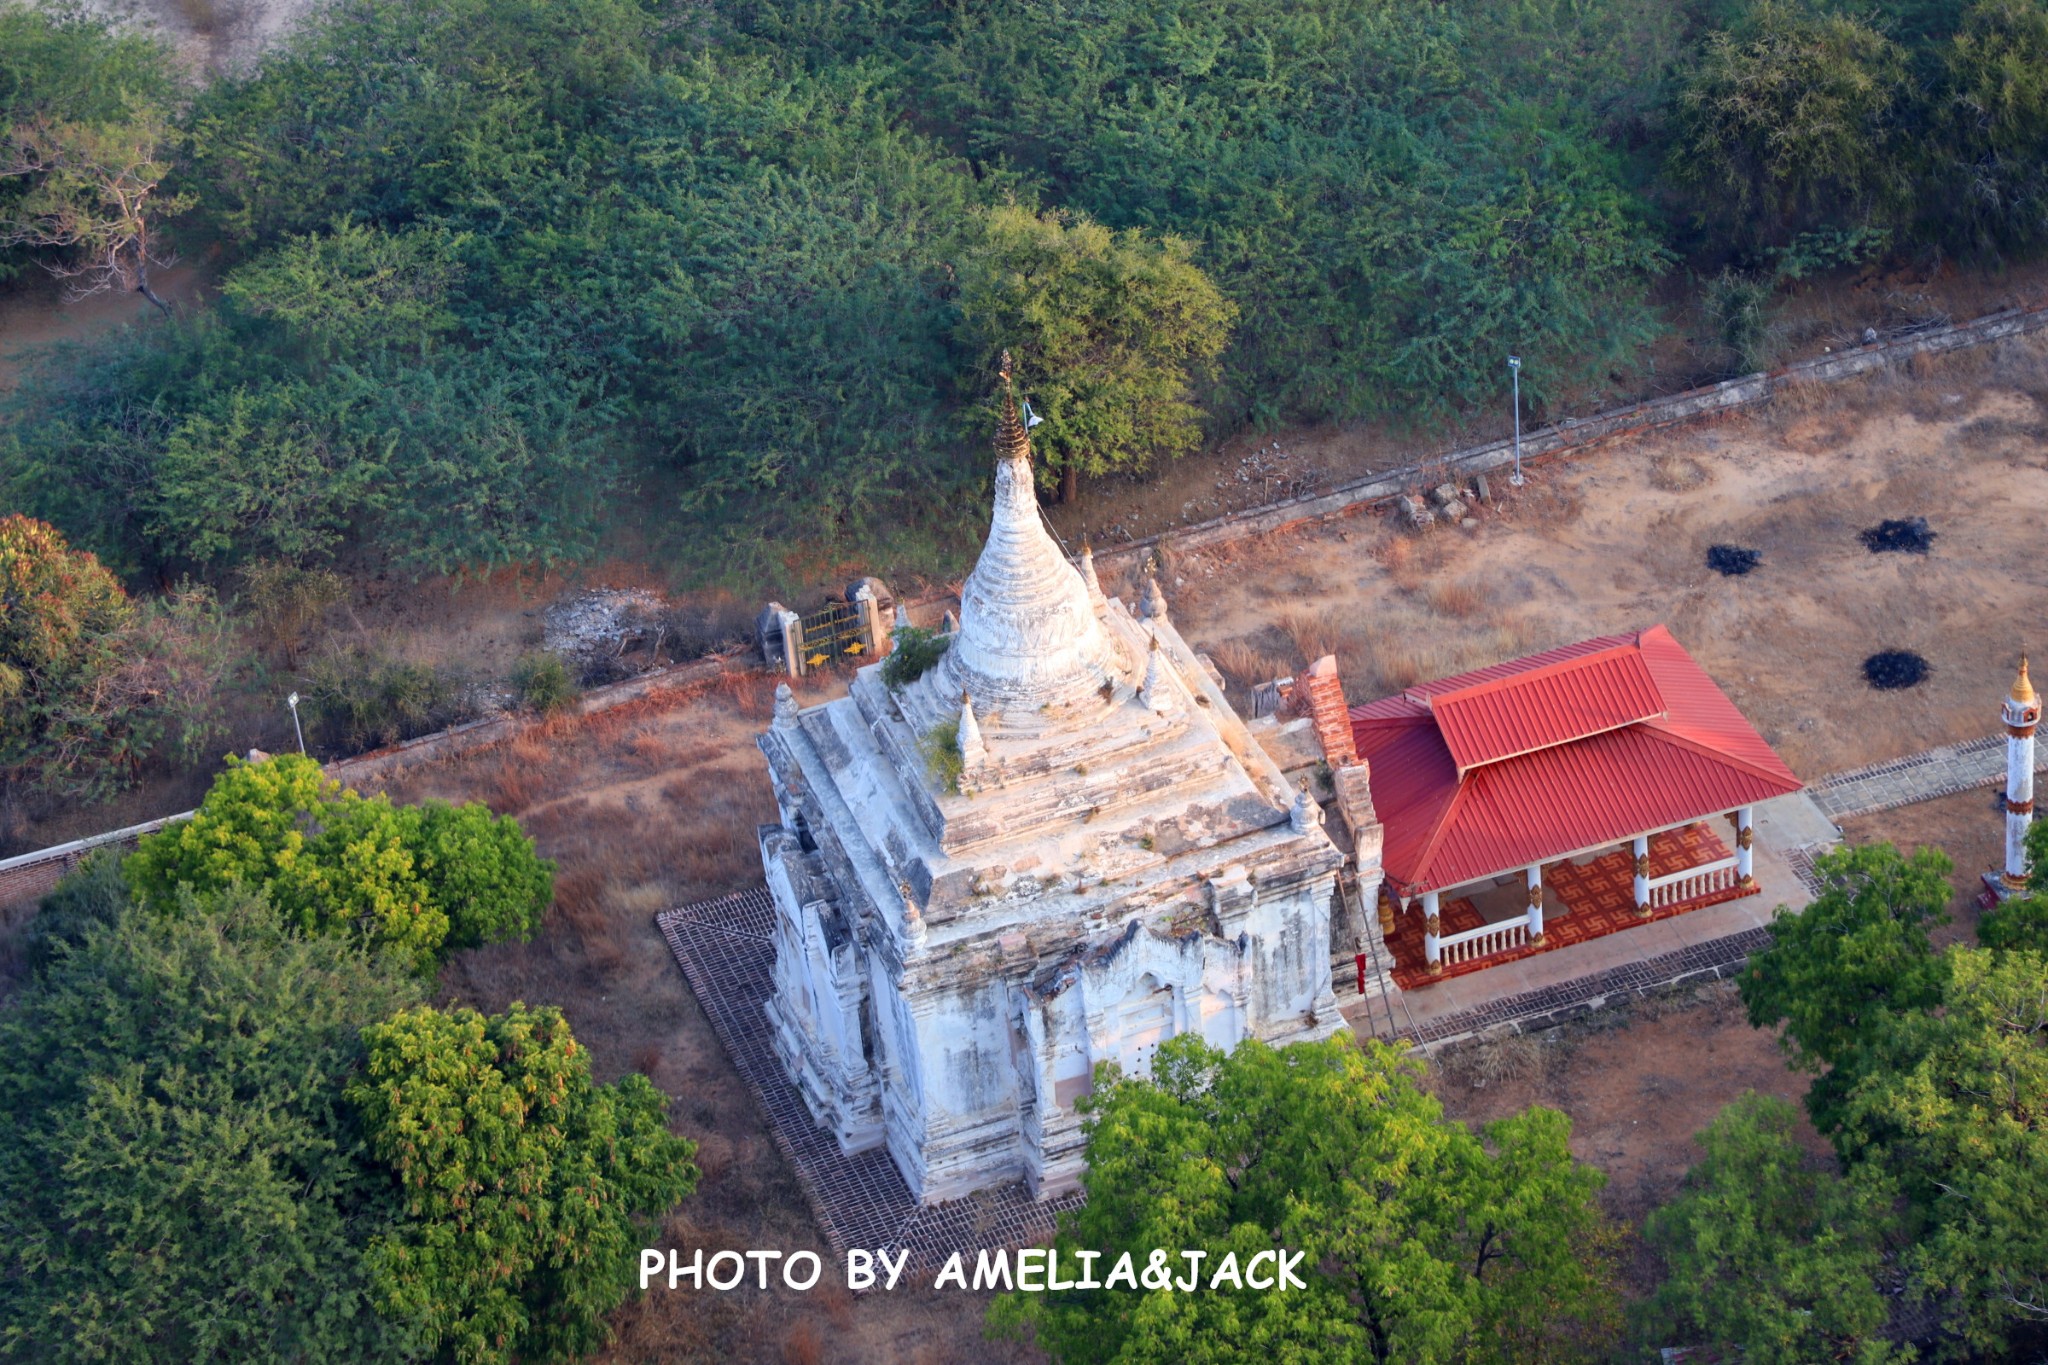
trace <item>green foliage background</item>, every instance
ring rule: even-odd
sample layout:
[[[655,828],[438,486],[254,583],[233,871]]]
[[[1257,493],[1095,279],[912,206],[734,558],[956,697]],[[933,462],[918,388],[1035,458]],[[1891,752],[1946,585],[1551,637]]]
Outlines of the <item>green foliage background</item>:
[[[1099,0],[981,7],[911,0],[344,0],[249,72],[181,90],[145,42],[9,6],[0,120],[59,117],[84,130],[167,109],[185,235],[227,248],[220,298],[173,323],[55,355],[10,405],[0,487],[125,572],[223,568],[253,557],[312,562],[353,547],[412,574],[581,558],[621,521],[625,490],[685,577],[792,581],[845,558],[936,568],[973,542],[970,489],[987,477],[977,413],[995,346],[1013,346],[1050,453],[1089,473],[1142,466],[1239,427],[1364,416],[1418,418],[1499,397],[1504,353],[1519,351],[1532,401],[1597,392],[1646,363],[1660,275],[1777,282],[1870,258],[2032,252],[2048,231],[2048,0],[1854,6],[1829,0],[1450,0]],[[1064,282],[1023,280],[1014,266],[1033,222],[1116,246],[1074,253]],[[1091,269],[1141,288],[1138,300],[1087,285]]]

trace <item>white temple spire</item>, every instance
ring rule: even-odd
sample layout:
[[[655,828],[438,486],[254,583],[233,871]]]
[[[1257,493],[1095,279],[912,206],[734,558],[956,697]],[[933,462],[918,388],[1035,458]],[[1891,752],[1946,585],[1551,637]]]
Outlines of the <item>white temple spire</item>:
[[[988,538],[961,594],[960,624],[944,657],[933,671],[941,696],[965,690],[982,699],[982,705],[1019,715],[1086,703],[1106,675],[1119,673],[1120,653],[1098,620],[1085,580],[1049,535],[1038,506],[1028,434],[1019,415],[1007,351],[1000,371],[1004,386],[997,429],[994,502]]]

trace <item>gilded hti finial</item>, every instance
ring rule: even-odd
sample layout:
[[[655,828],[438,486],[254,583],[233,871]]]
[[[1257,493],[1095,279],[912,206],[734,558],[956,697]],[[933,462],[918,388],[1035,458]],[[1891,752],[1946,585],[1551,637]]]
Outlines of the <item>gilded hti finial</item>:
[[[1030,446],[1028,434],[1020,416],[1013,385],[1013,366],[1010,354],[1006,348],[1001,354],[999,374],[1004,386],[1001,415],[999,419],[995,443],[999,458],[1006,460],[1030,460]]]
[[[2018,672],[2009,694],[2011,701],[2022,704],[2031,704],[2037,700],[2037,695],[2030,681],[2027,656],[2023,653],[2020,659]]]

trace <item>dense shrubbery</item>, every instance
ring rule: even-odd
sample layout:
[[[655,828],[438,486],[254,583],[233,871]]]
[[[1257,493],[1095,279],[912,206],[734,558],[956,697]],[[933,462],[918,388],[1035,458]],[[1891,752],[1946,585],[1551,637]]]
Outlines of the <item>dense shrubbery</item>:
[[[214,735],[209,699],[226,666],[225,624],[209,591],[184,586],[149,603],[136,604],[92,554],[71,548],[53,527],[22,515],[0,516],[0,802],[27,797],[77,799],[103,796],[125,785],[146,760],[163,753],[194,759]]]
[[[1824,891],[1805,910],[1773,921],[1771,947],[1754,957],[1739,982],[1753,1024],[1783,1028],[1781,1043],[1796,1064],[1822,1073],[1806,1095],[1809,1116],[1840,1154],[1840,1171],[1812,1162],[1793,1139],[1789,1109],[1752,1096],[1730,1107],[1701,1138],[1709,1155],[1678,1200],[1652,1218],[1647,1234],[1667,1259],[1672,1278],[1656,1301],[1652,1336],[1734,1344],[1756,1361],[1901,1359],[1887,1300],[1901,1290],[1940,1325],[1935,1358],[2033,1359],[2048,1326],[2048,1239],[2038,1215],[2048,1190],[2048,958],[2040,951],[2037,926],[2048,919],[2048,825],[2036,825],[2028,838],[2034,870],[2028,895],[2007,901],[1983,920],[1980,946],[1933,947],[1927,935],[1949,898],[1947,858],[1930,850],[1905,859],[1887,844],[1842,850],[1815,860]]]
[[[1562,397],[1634,365],[1657,325],[1644,291],[1671,263],[1764,286],[1871,257],[2035,250],[2048,233],[2048,4],[2035,0],[1853,8],[1820,0],[1539,0],[1418,6],[1386,0],[1115,0],[1091,7],[645,0],[355,0],[326,9],[258,69],[194,93],[129,79],[120,100],[89,97],[79,74],[147,65],[147,49],[69,17],[0,63],[0,116],[18,128],[53,110],[76,129],[128,128],[138,101],[177,123],[172,199],[192,232],[232,248],[219,302],[167,326],[68,352],[22,391],[0,473],[10,493],[125,570],[319,558],[352,541],[410,572],[575,558],[593,547],[613,489],[641,480],[677,502],[676,541],[706,573],[782,572],[848,545],[924,558],[971,538],[947,494],[986,472],[959,452],[996,343],[1015,350],[1054,470],[1136,467],[1238,423],[1422,412],[1496,396],[1505,352],[1520,351],[1533,398]],[[1755,308],[1731,313],[1731,354],[1755,360]],[[30,175],[0,182],[4,195],[97,192]]]
[[[442,1013],[419,1006],[420,984],[359,943],[299,933],[260,893],[238,885],[208,896],[183,891],[169,918],[119,904],[51,952],[0,1031],[0,1242],[0,1360],[30,1362],[560,1360],[604,1340],[603,1316],[625,1296],[644,1219],[664,1213],[696,1185],[692,1144],[665,1132],[665,1099],[641,1076],[600,1087],[558,1012]]]
[[[1570,1119],[1540,1107],[1487,1125],[1482,1134],[1444,1118],[1439,1101],[1421,1086],[1422,1066],[1383,1044],[1340,1039],[1275,1049],[1252,1039],[1226,1055],[1185,1033],[1160,1046],[1150,1079],[1099,1068],[1095,1092],[1082,1101],[1087,1139],[1086,1207],[1062,1217],[1057,1246],[1062,1267],[1077,1266],[1080,1251],[1101,1253],[1092,1274],[1103,1280],[1126,1252],[1139,1271],[1159,1247],[1183,1281],[1194,1268],[1205,1286],[1229,1259],[1240,1273],[1260,1270],[1252,1258],[1279,1248],[1299,1256],[1299,1283],[1282,1294],[1238,1286],[1187,1292],[1168,1286],[1005,1294],[991,1314],[1001,1327],[1032,1329],[1037,1343],[1062,1362],[1287,1361],[1517,1362],[1599,1360],[1615,1344],[1614,1237],[1594,1198],[1604,1177],[1569,1154]]]

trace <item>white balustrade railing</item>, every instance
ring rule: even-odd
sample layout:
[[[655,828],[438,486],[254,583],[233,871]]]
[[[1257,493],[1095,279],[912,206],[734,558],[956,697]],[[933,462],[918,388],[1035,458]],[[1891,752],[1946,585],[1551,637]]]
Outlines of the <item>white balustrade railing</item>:
[[[1651,879],[1647,883],[1648,905],[1656,909],[1675,905],[1721,891],[1735,888],[1739,880],[1737,857],[1732,856],[1722,860]]]
[[[1439,939],[1439,959],[1446,964],[1462,963],[1523,946],[1527,943],[1527,919],[1516,919],[1480,927]]]

